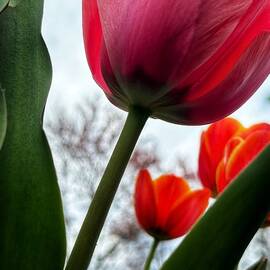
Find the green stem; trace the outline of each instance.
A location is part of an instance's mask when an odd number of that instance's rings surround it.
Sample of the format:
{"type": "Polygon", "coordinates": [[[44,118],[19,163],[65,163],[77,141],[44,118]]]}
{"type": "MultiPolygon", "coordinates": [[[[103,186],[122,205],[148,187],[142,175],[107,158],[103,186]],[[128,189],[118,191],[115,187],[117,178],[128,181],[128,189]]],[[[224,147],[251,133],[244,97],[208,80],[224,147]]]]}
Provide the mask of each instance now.
{"type": "Polygon", "coordinates": [[[159,240],[155,239],[154,240],[151,247],[149,254],[145,263],[144,270],[150,270],[150,267],[154,257],[156,251],[159,243],[159,240]]]}
{"type": "Polygon", "coordinates": [[[69,259],[67,263],[66,270],[86,270],[90,262],[99,236],[103,226],[110,207],[120,182],[122,176],[141,132],[149,115],[149,113],[137,107],[132,107],[129,112],[127,119],[119,139],[109,162],[93,199],[84,221],[76,241],[69,259]]]}

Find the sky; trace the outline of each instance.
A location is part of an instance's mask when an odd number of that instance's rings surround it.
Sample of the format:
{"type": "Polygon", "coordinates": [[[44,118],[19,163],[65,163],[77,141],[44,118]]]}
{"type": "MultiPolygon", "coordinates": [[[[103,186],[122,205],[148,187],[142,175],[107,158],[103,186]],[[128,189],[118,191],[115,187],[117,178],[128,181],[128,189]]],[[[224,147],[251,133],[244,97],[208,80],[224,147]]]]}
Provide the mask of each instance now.
{"type": "MultiPolygon", "coordinates": [[[[63,0],[45,0],[43,25],[42,32],[50,53],[53,66],[53,79],[51,89],[46,108],[45,121],[54,116],[58,108],[64,108],[71,116],[75,109],[75,106],[83,102],[87,98],[93,101],[102,91],[95,83],[92,78],[87,64],[83,46],[81,20],[81,1],[63,0]]],[[[147,124],[143,132],[146,136],[154,135],[158,141],[161,153],[166,156],[172,156],[176,153],[192,153],[191,159],[195,167],[197,156],[198,144],[201,131],[206,128],[204,126],[194,127],[177,126],[163,121],[150,119],[147,124]]],[[[270,95],[270,78],[266,81],[252,98],[233,115],[246,125],[250,125],[256,122],[265,121],[270,121],[270,103],[266,100],[270,95]]],[[[109,103],[103,94],[101,101],[109,103]]],[[[124,116],[127,113],[123,112],[124,116]]]]}

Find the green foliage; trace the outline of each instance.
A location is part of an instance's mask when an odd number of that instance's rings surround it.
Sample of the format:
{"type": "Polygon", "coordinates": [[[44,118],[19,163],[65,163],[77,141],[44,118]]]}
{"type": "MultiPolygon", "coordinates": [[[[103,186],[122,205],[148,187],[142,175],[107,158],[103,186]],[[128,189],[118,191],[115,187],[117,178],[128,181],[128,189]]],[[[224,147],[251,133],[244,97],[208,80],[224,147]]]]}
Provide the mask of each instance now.
{"type": "Polygon", "coordinates": [[[59,270],[63,268],[65,257],[65,231],[61,199],[51,155],[44,132],[42,130],[42,115],[51,81],[51,63],[46,47],[40,33],[43,4],[43,0],[24,0],[15,8],[6,8],[0,15],[0,84],[5,90],[6,103],[8,110],[7,119],[8,123],[5,140],[0,153],[0,259],[0,269],[17,270],[59,270]]]}
{"type": "Polygon", "coordinates": [[[9,2],[9,6],[12,7],[16,7],[21,1],[22,0],[10,0],[9,2]]]}
{"type": "Polygon", "coordinates": [[[5,138],[7,126],[7,113],[6,102],[5,97],[4,90],[1,89],[1,85],[0,88],[0,151],[1,149],[5,138]]]}
{"type": "Polygon", "coordinates": [[[193,270],[229,270],[234,269],[250,241],[264,220],[266,215],[270,208],[269,191],[270,193],[270,169],[269,165],[270,155],[270,147],[268,146],[262,153],[230,186],[219,198],[214,205],[207,212],[181,244],[164,264],[161,270],[174,270],[178,269],[193,270]]]}
{"type": "Polygon", "coordinates": [[[22,0],[0,0],[0,12],[1,12],[8,6],[12,7],[16,7],[21,1],[22,0]]]}
{"type": "Polygon", "coordinates": [[[0,0],[0,12],[2,12],[8,4],[9,2],[9,0],[0,0]]]}

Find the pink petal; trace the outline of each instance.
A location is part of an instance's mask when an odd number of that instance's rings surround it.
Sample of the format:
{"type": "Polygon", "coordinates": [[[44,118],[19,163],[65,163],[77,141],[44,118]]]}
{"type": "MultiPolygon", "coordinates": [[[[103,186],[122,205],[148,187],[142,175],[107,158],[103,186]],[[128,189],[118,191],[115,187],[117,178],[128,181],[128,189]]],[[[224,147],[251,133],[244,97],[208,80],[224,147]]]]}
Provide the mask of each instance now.
{"type": "Polygon", "coordinates": [[[216,87],[227,77],[237,64],[239,60],[255,39],[264,31],[270,30],[270,6],[269,1],[261,0],[255,0],[241,20],[236,28],[231,35],[222,46],[209,60],[196,70],[190,74],[188,78],[184,80],[181,84],[184,88],[187,85],[193,85],[185,99],[189,101],[195,100],[204,95],[216,87]]]}
{"type": "Polygon", "coordinates": [[[222,82],[209,92],[206,93],[201,97],[192,101],[186,100],[181,91],[177,91],[173,94],[168,94],[168,98],[167,103],[174,102],[175,105],[170,106],[165,104],[161,107],[158,107],[153,115],[159,118],[176,123],[188,124],[205,124],[216,121],[228,115],[237,109],[257,90],[267,77],[270,71],[270,37],[269,33],[263,33],[256,38],[248,49],[242,55],[234,68],[222,82]]]}
{"type": "Polygon", "coordinates": [[[199,13],[196,23],[195,30],[189,50],[184,60],[180,65],[181,69],[179,76],[180,79],[184,77],[194,70],[211,57],[230,35],[239,22],[241,18],[247,10],[251,4],[252,0],[247,1],[237,0],[232,1],[230,0],[204,0],[200,6],[199,13]]]}
{"type": "Polygon", "coordinates": [[[110,95],[110,91],[103,77],[101,70],[101,55],[103,44],[103,37],[100,20],[97,4],[97,0],[83,0],[82,8],[83,18],[83,32],[85,48],[88,62],[92,73],[95,80],[100,86],[105,91],[110,95]]]}
{"type": "Polygon", "coordinates": [[[122,89],[128,88],[131,98],[137,95],[130,91],[144,91],[145,87],[149,91],[164,91],[164,86],[168,86],[169,78],[174,77],[175,68],[179,66],[190,45],[194,29],[193,30],[201,1],[198,0],[190,1],[161,0],[157,1],[152,0],[146,1],[142,0],[130,1],[132,0],[122,1],[100,0],[99,7],[106,46],[113,71],[122,89]],[[131,88],[130,84],[134,85],[131,88]]]}

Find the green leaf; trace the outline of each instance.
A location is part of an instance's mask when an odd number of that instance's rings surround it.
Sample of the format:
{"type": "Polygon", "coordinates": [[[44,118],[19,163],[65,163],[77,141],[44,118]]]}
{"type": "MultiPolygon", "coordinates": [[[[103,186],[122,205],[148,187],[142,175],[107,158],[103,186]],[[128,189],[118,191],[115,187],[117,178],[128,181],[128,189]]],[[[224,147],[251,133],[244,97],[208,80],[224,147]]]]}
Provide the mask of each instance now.
{"type": "Polygon", "coordinates": [[[9,1],[10,0],[0,0],[0,12],[2,12],[7,5],[8,5],[9,1]]]}
{"type": "Polygon", "coordinates": [[[266,215],[270,208],[270,146],[268,146],[260,155],[230,186],[207,212],[204,216],[187,236],[182,243],[169,258],[165,263],[161,269],[164,270],[174,270],[178,269],[193,270],[232,270],[238,263],[242,255],[250,241],[264,220],[266,215]]]}
{"type": "Polygon", "coordinates": [[[9,2],[9,6],[12,7],[16,7],[21,1],[22,0],[10,0],[9,2]]]}
{"type": "Polygon", "coordinates": [[[8,125],[4,144],[0,152],[0,269],[15,270],[19,269],[28,270],[62,270],[65,259],[65,231],[62,206],[58,184],[50,150],[44,133],[42,129],[42,114],[50,86],[52,73],[51,64],[47,49],[40,33],[41,29],[41,20],[43,12],[43,0],[24,0],[15,8],[8,8],[0,14],[0,84],[5,90],[5,94],[8,111],[8,125]]]}
{"type": "Polygon", "coordinates": [[[14,7],[15,7],[22,1],[20,0],[0,0],[0,12],[4,10],[7,6],[14,7]]]}
{"type": "Polygon", "coordinates": [[[7,127],[7,113],[6,102],[5,97],[4,90],[1,89],[1,85],[0,88],[0,151],[1,149],[5,138],[7,127]]]}
{"type": "Polygon", "coordinates": [[[248,268],[247,270],[266,270],[267,268],[267,263],[268,263],[266,258],[262,257],[264,258],[262,258],[257,262],[253,265],[248,268]]]}

